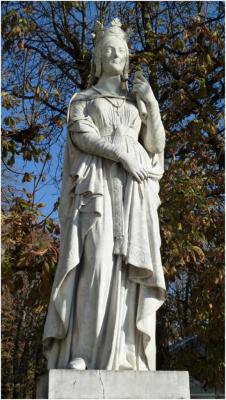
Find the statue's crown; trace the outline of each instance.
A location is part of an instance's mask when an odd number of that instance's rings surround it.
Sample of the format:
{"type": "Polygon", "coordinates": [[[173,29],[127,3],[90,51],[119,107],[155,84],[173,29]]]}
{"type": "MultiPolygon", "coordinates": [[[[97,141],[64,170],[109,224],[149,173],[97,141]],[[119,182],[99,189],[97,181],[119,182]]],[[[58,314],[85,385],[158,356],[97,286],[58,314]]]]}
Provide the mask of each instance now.
{"type": "Polygon", "coordinates": [[[114,36],[119,38],[127,43],[128,41],[128,33],[122,29],[121,28],[122,24],[118,18],[116,18],[112,20],[111,25],[109,28],[104,28],[104,26],[101,22],[97,21],[96,22],[94,26],[94,31],[92,35],[94,39],[94,43],[96,47],[100,41],[104,38],[108,37],[109,36],[114,36]]]}

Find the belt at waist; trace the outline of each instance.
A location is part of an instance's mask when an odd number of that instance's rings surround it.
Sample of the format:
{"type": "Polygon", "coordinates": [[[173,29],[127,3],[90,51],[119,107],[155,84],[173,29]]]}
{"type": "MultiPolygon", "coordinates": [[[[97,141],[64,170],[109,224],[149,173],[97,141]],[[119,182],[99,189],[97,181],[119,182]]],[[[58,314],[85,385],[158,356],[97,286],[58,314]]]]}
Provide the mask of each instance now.
{"type": "Polygon", "coordinates": [[[111,137],[113,138],[117,136],[117,137],[124,136],[128,136],[134,139],[134,140],[138,140],[138,134],[135,130],[130,128],[125,128],[119,127],[113,130],[112,129],[111,127],[110,129],[106,128],[102,131],[104,132],[100,132],[102,138],[103,137],[111,137]]]}

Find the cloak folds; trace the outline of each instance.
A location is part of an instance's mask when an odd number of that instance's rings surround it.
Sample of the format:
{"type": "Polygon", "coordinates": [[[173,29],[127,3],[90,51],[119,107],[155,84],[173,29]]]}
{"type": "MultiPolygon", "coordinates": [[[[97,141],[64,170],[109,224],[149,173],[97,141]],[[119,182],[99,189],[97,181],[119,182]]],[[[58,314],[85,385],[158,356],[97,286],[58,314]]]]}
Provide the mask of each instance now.
{"type": "Polygon", "coordinates": [[[130,98],[97,93],[93,88],[72,97],[68,111],[68,134],[65,149],[60,208],[61,235],[60,256],[53,285],[43,338],[45,354],[48,360],[48,368],[66,368],[73,357],[81,357],[85,359],[88,369],[118,369],[155,370],[155,313],[165,300],[165,285],[160,253],[161,244],[157,211],[160,202],[158,194],[159,186],[158,182],[163,173],[163,153],[151,154],[138,141],[140,133],[144,130],[162,128],[160,115],[156,115],[149,124],[143,125],[136,106],[130,98]],[[129,153],[143,165],[151,170],[151,178],[139,184],[123,168],[119,163],[79,150],[79,138],[84,138],[86,132],[91,132],[129,153]],[[116,111],[115,104],[120,104],[116,111]]]}

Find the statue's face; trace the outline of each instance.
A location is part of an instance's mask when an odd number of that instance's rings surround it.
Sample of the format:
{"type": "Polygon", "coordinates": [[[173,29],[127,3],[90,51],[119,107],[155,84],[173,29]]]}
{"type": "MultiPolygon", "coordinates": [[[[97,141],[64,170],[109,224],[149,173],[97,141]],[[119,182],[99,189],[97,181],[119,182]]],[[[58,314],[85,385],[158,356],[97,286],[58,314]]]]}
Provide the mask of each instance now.
{"type": "Polygon", "coordinates": [[[110,76],[121,75],[122,75],[125,66],[127,55],[127,49],[125,44],[119,39],[113,37],[103,44],[101,51],[102,72],[104,72],[110,76]]]}

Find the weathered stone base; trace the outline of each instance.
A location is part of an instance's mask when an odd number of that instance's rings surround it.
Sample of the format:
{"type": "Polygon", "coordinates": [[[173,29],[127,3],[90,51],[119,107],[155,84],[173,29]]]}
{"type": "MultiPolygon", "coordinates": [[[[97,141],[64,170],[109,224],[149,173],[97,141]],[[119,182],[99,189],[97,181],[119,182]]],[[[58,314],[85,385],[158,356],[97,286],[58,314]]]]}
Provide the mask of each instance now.
{"type": "Polygon", "coordinates": [[[190,399],[189,376],[187,371],[115,371],[95,370],[79,371],[73,370],[59,369],[49,371],[49,393],[48,397],[51,399],[190,399]]]}

